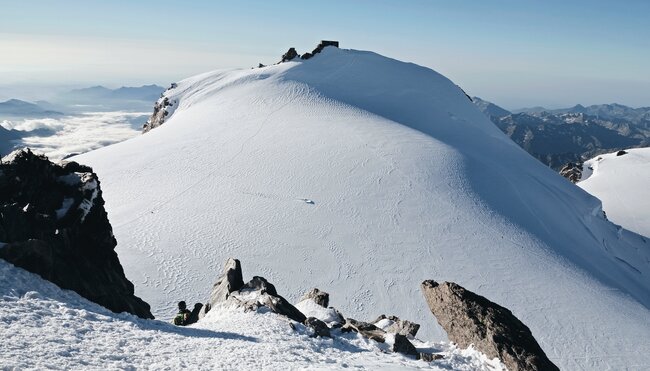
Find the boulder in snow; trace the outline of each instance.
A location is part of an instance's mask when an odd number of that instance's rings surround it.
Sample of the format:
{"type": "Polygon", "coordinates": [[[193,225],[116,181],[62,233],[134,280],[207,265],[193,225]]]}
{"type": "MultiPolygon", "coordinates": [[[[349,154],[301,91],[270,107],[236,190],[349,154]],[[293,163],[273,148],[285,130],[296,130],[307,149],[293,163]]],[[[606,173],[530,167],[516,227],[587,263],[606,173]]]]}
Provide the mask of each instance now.
{"type": "Polygon", "coordinates": [[[378,327],[389,333],[396,334],[404,335],[405,336],[409,335],[414,337],[417,333],[421,325],[407,320],[402,320],[396,316],[388,316],[381,314],[375,321],[371,322],[378,327]]]}
{"type": "Polygon", "coordinates": [[[325,323],[317,318],[313,317],[308,317],[304,322],[305,326],[313,331],[313,335],[314,337],[318,336],[323,337],[331,337],[330,329],[325,323]]]}
{"type": "Polygon", "coordinates": [[[533,336],[530,330],[507,309],[452,282],[444,282],[440,284],[432,280],[428,280],[421,283],[421,288],[431,311],[436,318],[438,322],[447,333],[450,340],[465,348],[473,344],[477,349],[491,358],[498,357],[510,371],[525,370],[559,370],[547,357],[533,336]]]}
{"type": "Polygon", "coordinates": [[[405,335],[395,334],[395,338],[392,350],[395,352],[400,353],[405,355],[414,356],[419,359],[420,355],[415,347],[408,339],[405,335]]]}
{"type": "Polygon", "coordinates": [[[314,288],[308,292],[305,295],[304,294],[300,300],[301,301],[305,300],[310,299],[316,303],[317,304],[325,308],[327,308],[329,303],[329,294],[326,292],[322,291],[317,288],[314,288]]]}
{"type": "Polygon", "coordinates": [[[374,340],[381,343],[385,343],[385,331],[372,324],[366,322],[358,321],[347,317],[345,325],[341,329],[342,332],[350,332],[354,331],[369,339],[374,340]]]}

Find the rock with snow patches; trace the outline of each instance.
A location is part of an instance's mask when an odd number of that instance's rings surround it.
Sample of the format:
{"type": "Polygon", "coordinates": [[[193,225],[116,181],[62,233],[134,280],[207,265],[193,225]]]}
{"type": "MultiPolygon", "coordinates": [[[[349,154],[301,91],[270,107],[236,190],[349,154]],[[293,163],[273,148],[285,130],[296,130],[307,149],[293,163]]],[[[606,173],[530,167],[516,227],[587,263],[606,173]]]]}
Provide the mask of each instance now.
{"type": "Polygon", "coordinates": [[[300,300],[301,301],[305,300],[310,299],[316,303],[317,304],[325,308],[327,308],[329,304],[329,294],[326,292],[322,291],[317,288],[314,288],[308,292],[304,295],[302,297],[300,300]]]}
{"type": "MultiPolygon", "coordinates": [[[[322,294],[327,294],[317,289],[313,289],[308,293],[303,296],[303,298],[294,306],[308,317],[315,317],[322,321],[332,328],[338,328],[344,325],[346,321],[342,314],[336,309],[332,307],[326,307],[322,306],[324,295],[318,295],[315,297],[311,297],[315,290],[322,294]]],[[[329,298],[328,294],[326,298],[329,298]]]]}
{"type": "Polygon", "coordinates": [[[570,162],[563,166],[560,171],[560,175],[561,175],[569,180],[573,183],[576,183],[581,180],[582,176],[582,164],[578,164],[570,162]]]}
{"type": "Polygon", "coordinates": [[[313,332],[313,337],[319,336],[322,337],[331,337],[331,333],[329,327],[324,322],[317,318],[313,317],[309,317],[304,321],[304,325],[308,328],[313,332]]]}
{"type": "Polygon", "coordinates": [[[447,332],[449,339],[464,348],[474,344],[475,348],[492,358],[497,356],[510,371],[524,370],[559,370],[556,366],[550,361],[533,336],[530,330],[507,309],[452,282],[444,282],[440,284],[432,280],[428,280],[421,283],[421,288],[431,311],[443,329],[447,332]]]}
{"type": "Polygon", "coordinates": [[[345,323],[341,329],[342,332],[356,332],[369,339],[374,340],[381,343],[385,343],[386,332],[374,325],[369,323],[355,320],[351,318],[347,318],[345,323]]]}
{"type": "Polygon", "coordinates": [[[396,334],[404,335],[405,336],[409,335],[413,337],[416,335],[421,325],[407,320],[403,320],[396,316],[388,316],[381,314],[375,321],[371,322],[378,327],[389,333],[396,334]]]}
{"type": "Polygon", "coordinates": [[[281,62],[285,62],[290,61],[299,56],[295,48],[293,47],[291,47],[282,57],[281,62]]]}
{"type": "Polygon", "coordinates": [[[28,150],[16,150],[1,160],[0,167],[0,239],[5,245],[0,251],[0,257],[17,266],[39,275],[65,289],[73,290],[82,296],[115,312],[128,312],[144,318],[153,318],[148,304],[134,295],[134,286],[126,277],[115,250],[117,244],[105,210],[99,179],[90,167],[71,162],[56,165],[43,156],[37,155],[28,150]]]}
{"type": "MultiPolygon", "coordinates": [[[[169,100],[169,98],[163,94],[154,105],[154,110],[151,116],[143,126],[142,132],[145,133],[163,124],[169,115],[168,107],[172,106],[176,103],[169,100]]],[[[172,83],[170,87],[165,91],[167,92],[176,88],[178,84],[172,83]]]]}
{"type": "Polygon", "coordinates": [[[241,265],[238,259],[229,258],[225,265],[224,272],[214,285],[208,302],[201,311],[200,319],[204,317],[206,313],[213,309],[220,307],[227,308],[239,308],[246,311],[259,309],[261,307],[266,307],[275,313],[283,315],[302,324],[307,318],[303,313],[278,294],[274,286],[262,277],[256,276],[244,285],[242,275],[241,265]]]}

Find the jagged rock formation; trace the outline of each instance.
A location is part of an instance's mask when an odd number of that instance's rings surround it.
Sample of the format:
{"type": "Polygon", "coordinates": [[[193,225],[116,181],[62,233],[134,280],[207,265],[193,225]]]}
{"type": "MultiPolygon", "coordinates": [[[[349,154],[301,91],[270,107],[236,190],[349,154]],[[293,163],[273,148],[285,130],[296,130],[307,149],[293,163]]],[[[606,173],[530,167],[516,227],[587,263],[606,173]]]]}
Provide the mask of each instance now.
{"type": "Polygon", "coordinates": [[[431,311],[448,335],[449,339],[464,348],[472,344],[480,351],[492,358],[497,356],[510,371],[524,370],[559,370],[546,356],[528,328],[507,309],[498,305],[479,295],[473,293],[454,283],[446,282],[439,284],[431,279],[422,283],[421,288],[431,311]]]}
{"type": "Polygon", "coordinates": [[[325,47],[329,46],[333,46],[337,48],[339,47],[339,41],[322,40],[317,46],[311,53],[306,53],[301,56],[301,59],[306,60],[311,58],[322,51],[325,47]]]}
{"type": "Polygon", "coordinates": [[[290,61],[299,56],[295,48],[293,47],[292,47],[284,54],[283,55],[281,59],[281,62],[285,62],[290,61]]]}
{"type": "Polygon", "coordinates": [[[562,167],[560,171],[560,175],[561,175],[569,180],[574,184],[581,180],[582,176],[582,164],[578,164],[571,162],[562,167]]]}
{"type": "Polygon", "coordinates": [[[117,243],[106,213],[99,180],[91,168],[74,162],[52,163],[46,157],[37,155],[28,150],[18,150],[3,158],[0,164],[0,242],[7,244],[0,251],[0,257],[17,266],[37,274],[65,289],[73,290],[82,296],[115,312],[128,312],[144,318],[153,318],[148,304],[135,296],[133,284],[126,278],[122,267],[114,250],[117,243]]]}
{"type": "Polygon", "coordinates": [[[389,333],[396,334],[404,335],[405,336],[410,335],[411,337],[415,337],[421,325],[407,320],[403,320],[396,316],[387,316],[382,314],[374,321],[372,323],[382,329],[389,333]]]}
{"type": "MultiPolygon", "coordinates": [[[[154,105],[154,110],[151,116],[143,126],[142,132],[146,133],[151,130],[162,125],[165,121],[166,117],[169,116],[169,112],[167,108],[175,105],[178,102],[170,101],[168,97],[164,95],[164,92],[154,105]]],[[[176,82],[171,84],[171,85],[165,92],[175,89],[177,86],[176,82]]]]}
{"type": "Polygon", "coordinates": [[[275,313],[283,315],[298,322],[302,323],[308,318],[292,305],[288,301],[278,294],[274,286],[262,277],[255,276],[252,280],[243,285],[241,266],[239,260],[230,258],[226,263],[224,272],[217,281],[214,286],[208,302],[203,308],[199,317],[201,318],[211,310],[216,307],[227,308],[241,308],[247,311],[252,310],[256,310],[261,307],[266,307],[275,313]]]}

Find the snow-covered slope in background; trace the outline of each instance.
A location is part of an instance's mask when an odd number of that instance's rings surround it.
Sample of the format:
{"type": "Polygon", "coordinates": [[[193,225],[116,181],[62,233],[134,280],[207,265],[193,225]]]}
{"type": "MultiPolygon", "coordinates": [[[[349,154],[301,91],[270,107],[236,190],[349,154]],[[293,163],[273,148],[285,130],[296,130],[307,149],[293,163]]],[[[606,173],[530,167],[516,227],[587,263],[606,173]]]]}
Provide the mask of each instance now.
{"type": "Polygon", "coordinates": [[[585,162],[583,166],[583,177],[578,186],[601,200],[608,218],[613,222],[625,228],[650,238],[650,148],[626,149],[627,154],[617,156],[616,152],[595,157],[585,162]]]}
{"type": "Polygon", "coordinates": [[[115,230],[120,258],[138,294],[150,303],[155,316],[171,316],[176,300],[203,301],[226,257],[238,257],[248,268],[244,275],[265,275],[280,291],[298,294],[315,286],[332,294],[331,304],[351,317],[367,321],[384,312],[422,323],[421,335],[443,338],[418,288],[423,279],[452,280],[506,307],[529,326],[550,359],[564,369],[621,369],[650,364],[650,310],[650,244],[634,233],[620,230],[603,218],[600,202],[548,169],[503,135],[452,82],[432,70],[370,53],[329,47],[311,60],[246,70],[215,71],[187,79],[165,93],[176,109],[162,126],[136,138],[80,156],[74,160],[91,165],[101,178],[109,216],[115,230]]]}
{"type": "Polygon", "coordinates": [[[448,343],[432,344],[415,342],[422,348],[442,354],[444,358],[431,364],[399,355],[383,353],[392,345],[367,340],[356,334],[337,334],[336,338],[310,338],[304,327],[296,323],[297,330],[292,330],[287,319],[272,313],[245,313],[237,311],[212,311],[200,322],[189,327],[179,327],[161,321],[144,320],[126,313],[115,314],[102,307],[88,301],[71,291],[63,290],[33,274],[15,267],[0,258],[0,337],[2,341],[0,363],[4,370],[23,369],[130,369],[184,369],[199,370],[236,369],[249,370],[278,369],[338,369],[350,367],[360,369],[505,370],[498,360],[488,360],[486,356],[472,349],[461,350],[448,343]]]}

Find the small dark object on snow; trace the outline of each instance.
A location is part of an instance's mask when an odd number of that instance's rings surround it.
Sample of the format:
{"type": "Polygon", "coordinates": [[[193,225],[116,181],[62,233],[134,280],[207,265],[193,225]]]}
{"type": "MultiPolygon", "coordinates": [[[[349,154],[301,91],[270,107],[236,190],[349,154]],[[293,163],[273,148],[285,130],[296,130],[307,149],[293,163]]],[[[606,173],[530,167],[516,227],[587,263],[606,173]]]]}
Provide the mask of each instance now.
{"type": "Polygon", "coordinates": [[[420,352],[419,355],[419,359],[424,361],[427,362],[431,362],[444,358],[444,356],[440,354],[435,354],[420,352]]]}
{"type": "Polygon", "coordinates": [[[617,152],[616,155],[617,156],[621,156],[626,154],[629,153],[623,150],[621,150],[617,152]]]}

